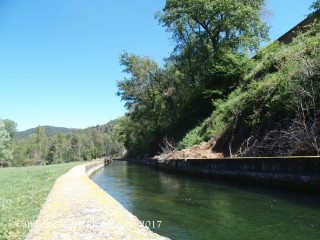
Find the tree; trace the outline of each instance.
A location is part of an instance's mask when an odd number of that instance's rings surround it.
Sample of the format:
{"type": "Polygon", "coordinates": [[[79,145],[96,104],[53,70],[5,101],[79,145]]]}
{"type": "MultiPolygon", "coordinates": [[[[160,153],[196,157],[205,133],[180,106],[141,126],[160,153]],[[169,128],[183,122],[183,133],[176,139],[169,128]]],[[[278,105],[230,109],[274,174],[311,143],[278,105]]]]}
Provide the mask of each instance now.
{"type": "Polygon", "coordinates": [[[167,0],[165,6],[162,11],[157,13],[157,17],[160,23],[167,28],[168,31],[172,33],[177,44],[174,52],[171,57],[176,64],[180,72],[186,75],[186,84],[191,84],[193,88],[197,86],[199,93],[206,93],[205,96],[198,94],[206,103],[205,98],[211,100],[211,98],[223,97],[235,89],[241,79],[247,66],[248,57],[246,53],[257,50],[261,42],[268,39],[268,27],[261,19],[261,13],[265,3],[263,0],[167,0]]]}
{"type": "Polygon", "coordinates": [[[54,162],[56,155],[56,149],[55,145],[52,144],[47,155],[46,160],[47,164],[52,164],[54,162]]]}
{"type": "MultiPolygon", "coordinates": [[[[129,109],[133,109],[138,110],[138,105],[141,111],[143,111],[141,107],[142,105],[146,108],[153,108],[155,104],[156,97],[155,86],[155,77],[160,70],[159,66],[151,59],[147,57],[141,57],[137,55],[133,54],[123,53],[120,58],[120,64],[126,68],[122,71],[131,75],[131,78],[124,78],[124,80],[118,82],[118,86],[119,90],[117,93],[118,96],[121,96],[121,100],[126,101],[125,106],[129,109]]],[[[154,114],[151,111],[150,114],[154,114]]]]}
{"type": "Polygon", "coordinates": [[[175,127],[180,118],[179,106],[181,108],[188,98],[192,90],[188,92],[189,87],[181,82],[181,75],[169,61],[167,61],[165,68],[160,68],[158,64],[148,57],[141,57],[134,54],[125,53],[121,56],[120,63],[125,67],[124,72],[130,74],[130,78],[125,78],[121,81],[117,81],[119,90],[117,95],[121,97],[129,111],[127,115],[130,119],[121,122],[126,124],[122,125],[122,132],[132,137],[131,141],[126,141],[126,147],[135,151],[139,149],[148,149],[152,152],[159,148],[158,143],[165,135],[171,135],[176,129],[175,127]]]}
{"type": "Polygon", "coordinates": [[[118,94],[124,102],[128,110],[127,118],[121,119],[121,135],[129,154],[140,155],[153,154],[159,150],[163,139],[169,139],[175,141],[181,139],[186,132],[200,121],[209,116],[214,108],[212,101],[218,98],[224,98],[238,86],[251,62],[246,53],[257,49],[261,40],[267,39],[268,26],[260,20],[260,12],[264,6],[264,0],[241,0],[237,1],[229,0],[167,0],[165,6],[161,12],[157,13],[157,19],[171,32],[177,44],[175,50],[165,62],[165,66],[161,68],[158,64],[148,57],[143,57],[126,53],[121,56],[120,62],[124,67],[124,72],[130,75],[130,77],[118,82],[118,94]]]}
{"type": "Polygon", "coordinates": [[[54,135],[50,140],[51,144],[49,153],[51,153],[47,155],[47,161],[50,161],[54,163],[68,162],[71,161],[70,143],[68,139],[62,134],[61,133],[54,135]],[[51,161],[52,158],[55,161],[51,161]]]}
{"type": "Polygon", "coordinates": [[[82,143],[80,134],[76,133],[71,136],[71,144],[72,160],[75,161],[79,161],[83,158],[81,158],[81,153],[82,143]]]}
{"type": "Polygon", "coordinates": [[[199,42],[203,45],[209,45],[213,51],[218,51],[222,48],[230,50],[234,52],[248,50],[256,50],[259,46],[261,39],[267,39],[268,28],[265,23],[260,20],[260,14],[265,4],[265,0],[240,0],[236,1],[232,0],[167,0],[162,12],[157,13],[158,20],[172,33],[180,48],[190,44],[193,41],[199,42]]]}
{"type": "Polygon", "coordinates": [[[195,122],[200,119],[207,117],[214,109],[211,102],[219,98],[223,99],[239,85],[251,63],[248,53],[257,50],[261,41],[268,39],[268,26],[261,19],[261,15],[265,4],[265,0],[241,0],[237,1],[229,0],[167,0],[164,8],[156,15],[160,23],[164,26],[171,32],[176,43],[176,47],[170,58],[175,67],[183,76],[182,80],[184,85],[189,87],[187,103],[183,106],[190,106],[181,112],[190,112],[188,118],[195,122]]]}
{"type": "Polygon", "coordinates": [[[45,128],[41,126],[38,126],[37,131],[36,138],[36,142],[38,146],[38,155],[41,160],[43,160],[47,150],[48,138],[45,132],[45,128]]]}
{"type": "Polygon", "coordinates": [[[3,121],[1,119],[0,122],[0,161],[12,161],[13,158],[11,146],[11,142],[10,135],[5,128],[5,125],[3,121]]]}
{"type": "Polygon", "coordinates": [[[11,120],[7,119],[3,120],[2,120],[5,126],[6,131],[9,133],[9,134],[12,141],[14,137],[17,130],[16,131],[17,125],[17,123],[11,120]]]}
{"type": "Polygon", "coordinates": [[[93,156],[92,156],[95,160],[95,158],[99,158],[105,155],[104,142],[103,138],[103,134],[99,131],[96,129],[91,129],[89,132],[90,136],[92,140],[93,146],[93,156]]]}
{"type": "Polygon", "coordinates": [[[316,0],[315,3],[314,1],[310,8],[310,10],[312,10],[316,11],[320,10],[320,0],[316,0]]]}

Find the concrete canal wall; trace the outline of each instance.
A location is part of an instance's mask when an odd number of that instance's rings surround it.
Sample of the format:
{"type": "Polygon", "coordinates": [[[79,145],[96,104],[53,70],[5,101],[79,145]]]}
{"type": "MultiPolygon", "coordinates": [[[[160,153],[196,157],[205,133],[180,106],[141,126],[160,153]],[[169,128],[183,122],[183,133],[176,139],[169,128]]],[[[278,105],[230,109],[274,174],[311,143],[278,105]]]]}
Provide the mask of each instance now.
{"type": "Polygon", "coordinates": [[[108,161],[98,161],[76,167],[57,179],[32,228],[25,239],[30,240],[59,240],[63,239],[72,240],[99,240],[112,239],[117,240],[124,239],[128,240],[145,239],[169,239],[154,233],[142,224],[139,219],[126,210],[124,207],[88,178],[89,176],[109,163],[108,161]]]}
{"type": "Polygon", "coordinates": [[[275,157],[273,158],[234,158],[212,159],[185,159],[161,161],[150,159],[129,159],[135,162],[141,163],[177,172],[182,172],[196,175],[200,175],[220,179],[224,179],[253,184],[260,184],[290,189],[320,193],[320,157],[275,157]]]}

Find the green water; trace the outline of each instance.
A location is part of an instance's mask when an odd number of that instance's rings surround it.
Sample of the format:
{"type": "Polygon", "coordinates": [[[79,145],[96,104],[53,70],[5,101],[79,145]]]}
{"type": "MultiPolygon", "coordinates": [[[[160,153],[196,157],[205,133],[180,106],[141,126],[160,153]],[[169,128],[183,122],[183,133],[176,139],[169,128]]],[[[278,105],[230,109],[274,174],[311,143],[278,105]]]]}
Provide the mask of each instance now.
{"type": "Polygon", "coordinates": [[[228,184],[220,182],[160,171],[150,167],[125,161],[115,161],[93,176],[91,179],[118,201],[127,209],[156,232],[171,239],[188,240],[215,239],[219,240],[226,239],[295,239],[299,240],[314,239],[320,239],[320,198],[302,193],[296,193],[272,190],[261,187],[247,187],[242,185],[228,184]]]}

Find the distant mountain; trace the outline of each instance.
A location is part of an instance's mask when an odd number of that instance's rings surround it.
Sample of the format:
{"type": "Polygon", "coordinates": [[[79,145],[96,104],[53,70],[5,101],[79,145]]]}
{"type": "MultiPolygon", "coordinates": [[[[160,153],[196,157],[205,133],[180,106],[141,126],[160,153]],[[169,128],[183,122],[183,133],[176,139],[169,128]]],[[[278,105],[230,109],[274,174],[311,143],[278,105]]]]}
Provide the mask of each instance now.
{"type": "MultiPolygon", "coordinates": [[[[76,131],[80,130],[81,129],[69,128],[58,127],[48,126],[43,126],[45,129],[45,133],[46,131],[47,136],[52,136],[59,133],[65,135],[70,134],[76,131]]],[[[16,137],[21,138],[23,138],[35,133],[37,133],[37,128],[33,128],[23,131],[21,131],[16,133],[16,137]]]]}

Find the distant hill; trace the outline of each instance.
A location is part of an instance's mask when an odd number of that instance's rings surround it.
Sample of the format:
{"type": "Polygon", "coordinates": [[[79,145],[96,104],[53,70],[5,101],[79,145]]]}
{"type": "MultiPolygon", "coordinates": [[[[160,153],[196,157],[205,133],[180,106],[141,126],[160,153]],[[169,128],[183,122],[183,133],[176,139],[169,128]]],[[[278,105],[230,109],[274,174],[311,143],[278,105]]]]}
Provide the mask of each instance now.
{"type": "MultiPolygon", "coordinates": [[[[45,133],[46,131],[47,136],[52,136],[59,133],[64,134],[70,134],[76,131],[80,130],[81,129],[69,128],[59,127],[47,126],[43,126],[45,129],[45,133]]],[[[16,133],[16,137],[21,138],[27,137],[28,136],[37,132],[37,128],[33,128],[23,131],[21,131],[16,133]]]]}

